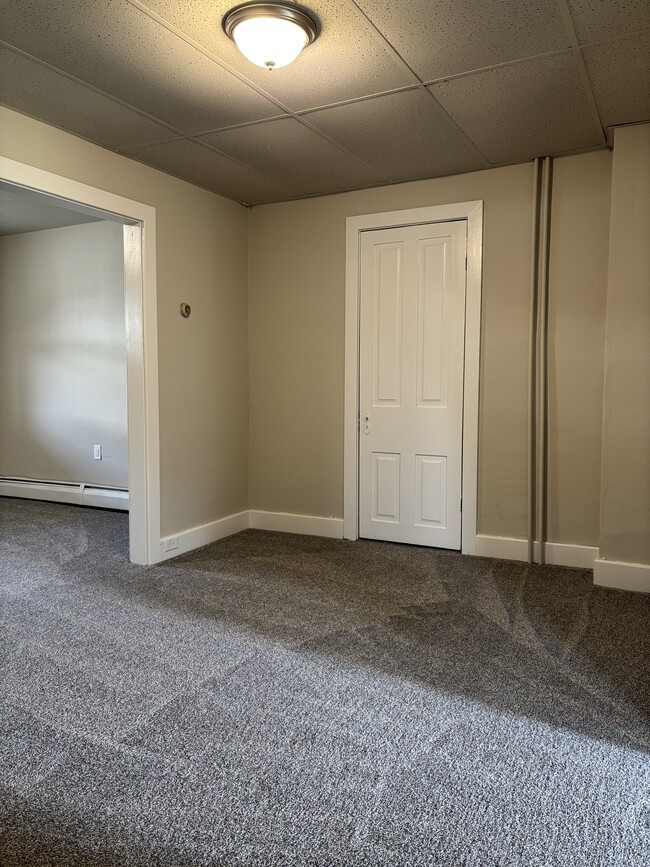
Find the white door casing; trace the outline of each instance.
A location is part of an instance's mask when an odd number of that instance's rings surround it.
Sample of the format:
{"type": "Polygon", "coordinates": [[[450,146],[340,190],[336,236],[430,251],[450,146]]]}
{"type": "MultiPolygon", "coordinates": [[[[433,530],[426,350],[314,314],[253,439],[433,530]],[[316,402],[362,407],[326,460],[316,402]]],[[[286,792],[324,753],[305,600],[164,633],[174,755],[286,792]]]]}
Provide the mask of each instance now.
{"type": "MultiPolygon", "coordinates": [[[[483,204],[480,200],[458,203],[349,217],[346,222],[345,356],[344,457],[344,539],[356,539],[359,535],[359,425],[363,426],[359,396],[360,279],[361,241],[364,233],[378,229],[387,229],[438,222],[467,221],[467,254],[462,427],[462,553],[476,554],[477,536],[478,437],[483,219],[483,204]]],[[[435,466],[426,467],[430,475],[438,471],[435,466]]],[[[386,471],[391,468],[387,464],[382,470],[386,471]]]]}
{"type": "Polygon", "coordinates": [[[455,549],[461,548],[462,429],[465,304],[466,221],[422,224],[363,232],[360,243],[359,458],[359,533],[361,537],[455,549]]]}
{"type": "Polygon", "coordinates": [[[125,281],[129,491],[129,552],[132,563],[150,564],[160,562],[160,492],[156,269],[156,212],[154,207],[0,156],[0,180],[29,192],[48,195],[74,204],[77,209],[91,213],[100,212],[104,219],[114,219],[124,225],[125,281]]]}

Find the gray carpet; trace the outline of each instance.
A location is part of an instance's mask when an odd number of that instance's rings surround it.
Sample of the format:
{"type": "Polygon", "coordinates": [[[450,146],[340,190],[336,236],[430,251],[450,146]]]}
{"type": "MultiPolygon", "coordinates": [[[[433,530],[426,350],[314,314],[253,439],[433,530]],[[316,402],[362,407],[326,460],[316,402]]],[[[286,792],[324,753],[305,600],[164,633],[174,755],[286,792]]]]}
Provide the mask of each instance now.
{"type": "Polygon", "coordinates": [[[434,865],[449,867],[646,867],[650,862],[649,597],[594,588],[586,571],[524,565],[383,543],[350,543],[251,530],[157,567],[143,568],[128,564],[126,514],[15,500],[0,500],[0,865],[186,867],[193,865],[434,865]]]}

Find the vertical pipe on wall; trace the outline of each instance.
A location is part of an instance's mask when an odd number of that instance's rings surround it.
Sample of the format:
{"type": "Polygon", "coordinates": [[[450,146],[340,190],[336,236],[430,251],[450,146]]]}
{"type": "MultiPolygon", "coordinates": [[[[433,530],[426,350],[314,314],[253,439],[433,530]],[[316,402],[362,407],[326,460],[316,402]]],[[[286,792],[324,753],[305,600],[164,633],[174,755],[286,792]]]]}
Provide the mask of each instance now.
{"type": "Polygon", "coordinates": [[[533,200],[532,223],[531,268],[531,290],[529,336],[528,393],[529,397],[528,408],[528,562],[533,563],[536,520],[536,414],[537,392],[537,323],[539,260],[540,182],[540,158],[535,158],[533,165],[533,200]]]}
{"type": "Polygon", "coordinates": [[[539,352],[538,375],[538,424],[537,431],[538,453],[537,504],[537,533],[540,549],[539,560],[540,564],[545,564],[545,548],[547,528],[547,423],[548,315],[549,265],[551,200],[552,162],[550,156],[544,159],[539,254],[538,315],[538,344],[539,352]]]}

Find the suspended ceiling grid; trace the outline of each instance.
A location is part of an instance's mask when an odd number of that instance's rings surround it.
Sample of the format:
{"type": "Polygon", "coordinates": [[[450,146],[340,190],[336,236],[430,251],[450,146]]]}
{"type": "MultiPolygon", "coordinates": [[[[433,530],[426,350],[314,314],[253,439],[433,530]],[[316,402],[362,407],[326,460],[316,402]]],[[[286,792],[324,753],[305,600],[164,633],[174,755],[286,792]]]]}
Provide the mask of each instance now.
{"type": "Polygon", "coordinates": [[[269,72],[249,64],[222,31],[221,20],[233,3],[223,0],[4,0],[0,24],[0,103],[224,196],[252,204],[325,194],[449,174],[603,147],[610,126],[650,120],[650,4],[645,0],[314,0],[308,4],[323,24],[320,38],[289,67],[269,72]]]}

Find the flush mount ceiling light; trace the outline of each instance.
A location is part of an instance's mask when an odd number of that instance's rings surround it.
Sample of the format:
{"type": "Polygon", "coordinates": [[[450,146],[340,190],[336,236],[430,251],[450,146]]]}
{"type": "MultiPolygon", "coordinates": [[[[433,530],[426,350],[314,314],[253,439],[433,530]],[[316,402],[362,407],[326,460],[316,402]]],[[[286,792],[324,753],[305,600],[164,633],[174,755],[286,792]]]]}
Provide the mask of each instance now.
{"type": "Polygon", "coordinates": [[[315,16],[308,10],[293,3],[277,2],[247,2],[239,5],[230,10],[223,19],[222,23],[224,31],[237,45],[244,56],[256,65],[271,70],[283,67],[295,60],[303,49],[317,38],[319,31],[319,25],[315,16]]]}

